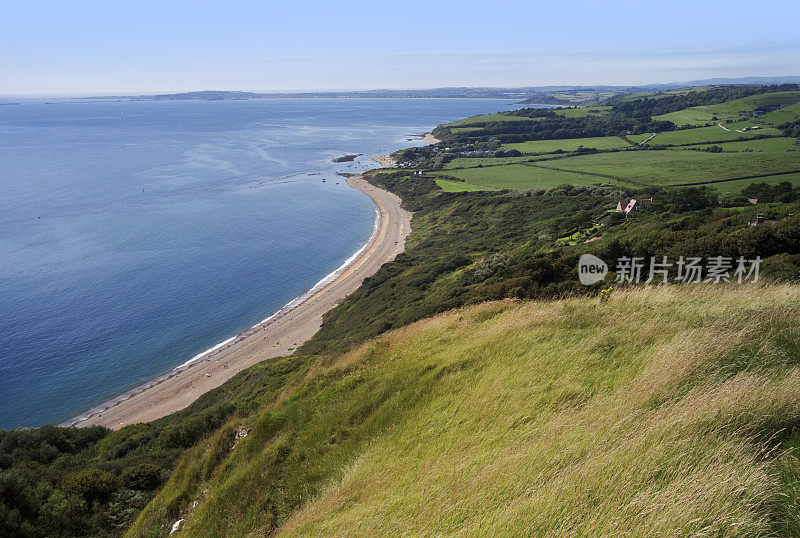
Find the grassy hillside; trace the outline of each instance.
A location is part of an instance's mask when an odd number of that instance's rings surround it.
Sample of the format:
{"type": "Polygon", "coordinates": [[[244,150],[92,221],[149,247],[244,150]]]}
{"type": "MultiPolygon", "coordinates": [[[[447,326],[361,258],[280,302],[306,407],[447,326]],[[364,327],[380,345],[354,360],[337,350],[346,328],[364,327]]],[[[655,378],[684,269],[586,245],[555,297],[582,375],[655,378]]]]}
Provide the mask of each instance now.
{"type": "MultiPolygon", "coordinates": [[[[611,99],[606,106],[551,109],[524,109],[480,116],[437,127],[435,133],[444,143],[431,147],[410,149],[398,152],[398,160],[409,168],[422,169],[442,180],[458,180],[441,186],[450,192],[484,189],[548,189],[562,184],[581,185],[610,184],[626,190],[649,186],[678,186],[700,183],[712,185],[720,192],[733,192],[722,181],[745,179],[770,182],[773,174],[800,171],[800,144],[797,140],[800,127],[800,93],[796,84],[770,87],[727,87],[686,89],[679,91],[611,99]]],[[[794,175],[787,175],[788,181],[798,185],[794,175]]]]}
{"type": "Polygon", "coordinates": [[[659,150],[602,152],[598,153],[569,155],[556,159],[544,159],[504,164],[476,164],[461,168],[449,168],[441,172],[443,176],[464,180],[464,191],[473,186],[521,190],[534,189],[549,189],[563,184],[582,185],[610,184],[625,188],[683,185],[697,183],[713,184],[718,181],[745,177],[754,178],[775,174],[800,171],[800,152],[792,140],[781,137],[779,143],[767,144],[745,143],[741,148],[730,146],[728,150],[717,153],[680,148],[659,150]],[[750,147],[754,152],[742,152],[743,147],[750,147]]]}
{"type": "Polygon", "coordinates": [[[692,107],[662,115],[656,116],[657,119],[685,125],[703,125],[712,121],[738,120],[749,116],[749,112],[763,107],[772,106],[786,107],[800,102],[800,91],[787,91],[756,95],[712,105],[692,107]]]}
{"type": "Polygon", "coordinates": [[[800,419],[800,287],[748,285],[743,286],[644,288],[615,292],[605,305],[591,297],[548,302],[494,302],[447,313],[377,338],[348,353],[311,366],[301,381],[290,384],[272,405],[232,423],[185,455],[164,489],[141,515],[130,536],[165,535],[174,519],[186,518],[185,535],[398,535],[402,534],[473,535],[567,534],[600,535],[783,535],[799,533],[800,463],[793,451],[800,439],[795,430],[800,419]],[[233,433],[236,426],[250,432],[234,446],[233,433]]]}

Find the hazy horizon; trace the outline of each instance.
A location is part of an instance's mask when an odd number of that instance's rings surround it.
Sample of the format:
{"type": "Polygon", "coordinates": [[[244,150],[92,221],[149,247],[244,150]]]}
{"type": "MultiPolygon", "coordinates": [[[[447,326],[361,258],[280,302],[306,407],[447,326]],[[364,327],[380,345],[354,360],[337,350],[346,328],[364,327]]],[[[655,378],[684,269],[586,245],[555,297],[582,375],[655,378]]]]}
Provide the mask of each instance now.
{"type": "Polygon", "coordinates": [[[637,85],[721,78],[784,76],[800,75],[800,43],[794,27],[800,7],[784,2],[760,2],[757,10],[746,2],[691,2],[680,0],[657,6],[611,2],[598,9],[594,3],[575,1],[567,13],[557,6],[510,2],[493,10],[476,3],[430,3],[412,0],[400,6],[376,5],[367,2],[307,3],[301,13],[295,6],[266,5],[250,0],[234,0],[230,2],[177,0],[167,3],[144,0],[134,8],[87,0],[66,4],[42,0],[5,6],[0,28],[0,95],[78,95],[168,93],[208,89],[268,92],[382,89],[420,89],[457,86],[498,87],[565,85],[637,85]]]}

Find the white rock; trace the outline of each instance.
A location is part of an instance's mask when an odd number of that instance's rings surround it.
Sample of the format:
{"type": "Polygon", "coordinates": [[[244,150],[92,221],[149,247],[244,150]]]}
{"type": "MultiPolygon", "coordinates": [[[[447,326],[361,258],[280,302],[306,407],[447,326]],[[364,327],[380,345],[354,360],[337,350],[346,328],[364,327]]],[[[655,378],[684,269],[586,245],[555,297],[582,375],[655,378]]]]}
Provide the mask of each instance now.
{"type": "Polygon", "coordinates": [[[185,520],[183,519],[178,519],[172,526],[172,528],[169,534],[170,536],[175,533],[181,530],[183,526],[185,520]]]}

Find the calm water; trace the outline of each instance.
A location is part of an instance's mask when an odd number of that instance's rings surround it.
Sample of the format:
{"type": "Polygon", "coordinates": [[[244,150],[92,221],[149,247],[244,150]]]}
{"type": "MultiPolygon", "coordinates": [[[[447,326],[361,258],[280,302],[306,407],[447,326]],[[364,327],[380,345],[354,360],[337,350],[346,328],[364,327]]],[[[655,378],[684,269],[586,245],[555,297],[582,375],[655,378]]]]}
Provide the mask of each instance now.
{"type": "Polygon", "coordinates": [[[59,423],[167,371],[200,352],[262,320],[341,265],[370,236],[375,210],[367,196],[347,186],[337,173],[374,167],[366,156],[353,163],[333,164],[331,158],[347,153],[379,154],[415,144],[406,135],[427,131],[440,122],[514,107],[510,101],[472,100],[332,100],[321,99],[212,102],[24,102],[14,106],[0,106],[0,428],[59,423]]]}

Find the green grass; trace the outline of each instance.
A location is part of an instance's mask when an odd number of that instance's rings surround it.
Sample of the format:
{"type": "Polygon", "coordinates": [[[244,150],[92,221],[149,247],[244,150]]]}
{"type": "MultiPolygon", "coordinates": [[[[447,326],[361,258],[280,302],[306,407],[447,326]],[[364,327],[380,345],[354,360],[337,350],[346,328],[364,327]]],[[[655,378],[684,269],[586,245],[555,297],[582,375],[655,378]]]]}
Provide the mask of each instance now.
{"type": "Polygon", "coordinates": [[[636,92],[622,95],[621,102],[647,97],[652,99],[656,99],[673,95],[678,95],[688,93],[694,91],[701,91],[709,89],[709,86],[694,86],[690,87],[687,87],[662,91],[640,92],[636,92]]]}
{"type": "Polygon", "coordinates": [[[475,157],[457,158],[445,164],[443,169],[468,168],[479,166],[494,166],[506,164],[512,164],[522,162],[527,162],[535,159],[530,156],[519,156],[515,157],[502,157],[496,158],[492,157],[486,158],[475,157]]]}
{"type": "Polygon", "coordinates": [[[530,118],[498,114],[485,114],[467,118],[454,122],[448,124],[444,124],[444,126],[453,127],[466,127],[474,123],[493,122],[522,121],[527,121],[532,119],[530,118]]]}
{"type": "Polygon", "coordinates": [[[759,139],[755,140],[723,143],[719,144],[725,151],[741,151],[746,148],[749,148],[756,151],[785,152],[789,150],[800,151],[800,145],[796,144],[796,139],[789,137],[775,137],[773,138],[759,139]]]}
{"type": "Polygon", "coordinates": [[[799,119],[800,117],[800,103],[796,103],[796,104],[784,106],[775,111],[764,114],[755,119],[757,121],[776,126],[799,119]]]}
{"type": "Polygon", "coordinates": [[[791,183],[795,186],[800,186],[800,173],[785,174],[774,176],[767,176],[762,178],[758,178],[718,183],[713,185],[716,190],[721,193],[729,192],[738,194],[744,188],[753,183],[759,183],[763,182],[768,184],[773,185],[783,182],[787,182],[791,183]]]}
{"type": "Polygon", "coordinates": [[[472,184],[440,179],[436,179],[436,184],[445,192],[468,192],[494,190],[490,187],[486,187],[472,184]]]}
{"type": "Polygon", "coordinates": [[[723,285],[616,290],[605,305],[593,297],[552,302],[488,303],[443,314],[387,334],[335,359],[316,363],[274,403],[230,424],[186,454],[162,491],[139,518],[130,536],[166,535],[175,519],[185,518],[185,536],[390,536],[409,535],[740,536],[795,535],[800,532],[797,503],[800,493],[795,428],[800,418],[800,329],[800,287],[723,285]],[[249,435],[234,444],[234,427],[249,428],[249,435]]]}
{"type": "Polygon", "coordinates": [[[600,137],[567,139],[551,140],[531,141],[519,143],[503,144],[504,149],[515,149],[523,153],[543,153],[552,152],[560,149],[564,151],[572,151],[576,150],[580,147],[591,148],[595,148],[599,150],[622,148],[630,145],[620,138],[615,136],[610,136],[606,137],[600,137]]]}
{"type": "Polygon", "coordinates": [[[611,110],[611,106],[598,106],[594,107],[585,107],[570,109],[563,109],[553,110],[556,114],[567,117],[583,117],[591,115],[595,115],[602,112],[606,111],[611,110]]]}
{"type": "Polygon", "coordinates": [[[672,150],[631,151],[574,156],[542,163],[542,166],[550,166],[565,170],[602,174],[641,185],[672,185],[716,180],[787,171],[800,170],[800,153],[795,152],[713,153],[676,149],[672,150]]]}
{"type": "Polygon", "coordinates": [[[758,121],[724,125],[725,128],[718,126],[703,127],[661,132],[648,142],[648,144],[678,145],[708,143],[760,136],[778,136],[781,132],[774,128],[761,126],[759,129],[742,132],[736,130],[758,125],[758,121]]]}
{"type": "Polygon", "coordinates": [[[654,133],[645,133],[641,134],[627,135],[627,138],[633,142],[636,143],[640,144],[650,137],[654,133]]]}
{"type": "Polygon", "coordinates": [[[453,127],[451,130],[455,133],[465,133],[479,131],[482,129],[479,127],[453,127]]]}
{"type": "Polygon", "coordinates": [[[759,94],[718,104],[694,107],[654,117],[653,119],[671,121],[677,125],[700,125],[714,121],[724,121],[730,119],[736,121],[742,117],[742,113],[747,113],[761,106],[772,105],[786,106],[800,102],[800,92],[792,91],[788,92],[782,92],[759,94]],[[714,116],[718,120],[713,120],[714,116]]]}
{"type": "Polygon", "coordinates": [[[565,184],[582,185],[607,184],[610,180],[572,172],[566,172],[529,166],[521,164],[510,164],[512,165],[454,170],[448,170],[447,174],[457,177],[470,184],[485,186],[501,189],[525,190],[534,189],[546,189],[565,184]]]}
{"type": "MultiPolygon", "coordinates": [[[[533,166],[525,164],[512,164],[501,166],[485,166],[480,168],[448,169],[446,173],[471,184],[496,188],[522,190],[554,187],[566,183],[577,185],[616,184],[626,187],[652,185],[666,186],[702,182],[712,182],[717,180],[800,170],[800,152],[770,151],[743,153],[712,153],[682,149],[667,150],[627,151],[581,155],[535,162],[533,166]]],[[[756,146],[755,141],[743,143],[756,146]]],[[[776,147],[784,142],[772,142],[776,147]]]]}

